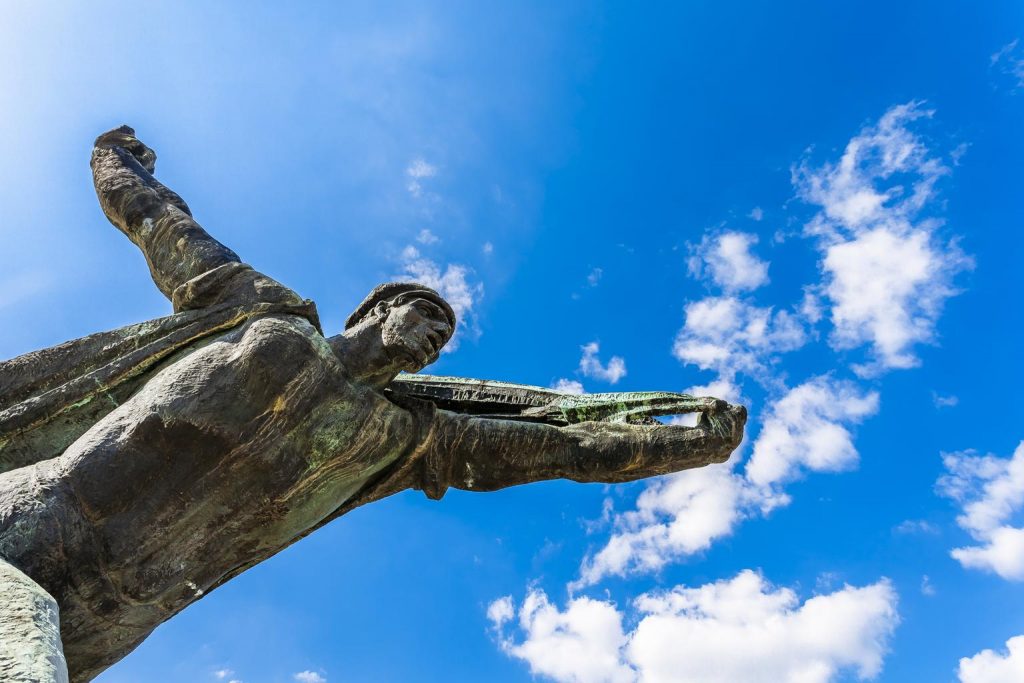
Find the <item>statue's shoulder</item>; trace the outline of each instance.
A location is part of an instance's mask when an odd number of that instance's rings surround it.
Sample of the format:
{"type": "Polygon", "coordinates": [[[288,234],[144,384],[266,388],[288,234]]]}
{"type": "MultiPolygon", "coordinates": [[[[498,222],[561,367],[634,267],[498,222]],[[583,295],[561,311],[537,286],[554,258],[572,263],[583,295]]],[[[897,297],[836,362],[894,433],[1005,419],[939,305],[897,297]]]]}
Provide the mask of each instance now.
{"type": "Polygon", "coordinates": [[[289,308],[295,313],[306,318],[322,335],[322,330],[314,303],[272,278],[254,269],[250,265],[238,262],[230,262],[209,270],[177,287],[171,294],[175,312],[206,309],[227,306],[249,307],[261,305],[266,306],[272,305],[289,308]]]}
{"type": "Polygon", "coordinates": [[[286,368],[298,358],[317,358],[326,368],[334,357],[320,332],[313,302],[261,302],[239,305],[229,302],[206,308],[182,311],[173,315],[95,334],[0,362],[0,473],[55,457],[96,422],[127,399],[161,369],[219,339],[252,333],[248,339],[262,355],[250,357],[264,360],[268,366],[286,368]]]}
{"type": "Polygon", "coordinates": [[[258,354],[264,357],[270,363],[281,365],[293,364],[301,359],[314,356],[333,363],[339,363],[326,339],[307,317],[287,309],[253,317],[224,337],[240,344],[242,353],[258,354]]]}

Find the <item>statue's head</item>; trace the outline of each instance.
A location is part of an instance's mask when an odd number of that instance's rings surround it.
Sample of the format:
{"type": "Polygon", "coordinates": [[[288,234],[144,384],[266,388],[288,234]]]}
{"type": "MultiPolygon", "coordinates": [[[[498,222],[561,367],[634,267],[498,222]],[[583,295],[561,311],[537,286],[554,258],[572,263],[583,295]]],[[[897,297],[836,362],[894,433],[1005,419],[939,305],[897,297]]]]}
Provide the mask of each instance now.
{"type": "Polygon", "coordinates": [[[449,341],[455,330],[456,316],[450,305],[434,290],[422,284],[407,282],[392,282],[376,286],[346,321],[343,344],[336,344],[335,348],[344,348],[344,363],[359,376],[371,380],[384,377],[387,381],[400,371],[417,372],[437,359],[442,348],[449,341]]]}

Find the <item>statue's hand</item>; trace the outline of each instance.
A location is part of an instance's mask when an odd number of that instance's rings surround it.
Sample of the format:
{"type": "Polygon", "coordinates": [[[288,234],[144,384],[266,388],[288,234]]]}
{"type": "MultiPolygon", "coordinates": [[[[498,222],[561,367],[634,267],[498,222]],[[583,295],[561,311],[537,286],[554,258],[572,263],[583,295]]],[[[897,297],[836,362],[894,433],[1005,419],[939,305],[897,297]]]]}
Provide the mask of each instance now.
{"type": "Polygon", "coordinates": [[[95,148],[106,149],[119,148],[127,152],[138,161],[147,172],[153,173],[155,169],[156,153],[150,148],[136,138],[134,129],[126,125],[122,125],[99,136],[95,142],[95,148]]]}
{"type": "Polygon", "coordinates": [[[698,427],[702,427],[721,437],[725,437],[733,444],[733,448],[739,445],[743,437],[743,432],[747,417],[746,408],[740,405],[733,405],[720,399],[715,399],[711,408],[701,413],[698,422],[698,427]]]}

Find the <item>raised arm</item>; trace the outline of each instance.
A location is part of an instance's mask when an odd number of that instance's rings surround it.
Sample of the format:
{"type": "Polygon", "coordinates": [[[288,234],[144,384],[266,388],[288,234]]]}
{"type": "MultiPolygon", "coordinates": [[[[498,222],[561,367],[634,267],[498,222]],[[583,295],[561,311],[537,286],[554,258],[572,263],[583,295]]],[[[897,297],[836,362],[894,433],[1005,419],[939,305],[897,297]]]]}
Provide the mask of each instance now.
{"type": "Polygon", "coordinates": [[[746,410],[720,401],[717,408],[701,415],[696,427],[588,422],[561,427],[529,422],[482,418],[439,410],[426,460],[424,490],[441,494],[448,486],[471,491],[490,491],[529,482],[561,478],[582,482],[620,483],[725,461],[742,440],[746,410]]]}
{"type": "Polygon", "coordinates": [[[215,268],[241,261],[235,253],[209,235],[192,217],[187,204],[176,194],[154,178],[156,154],[136,138],[133,128],[122,126],[98,137],[92,153],[91,164],[95,187],[101,206],[108,219],[145,253],[153,279],[160,291],[170,298],[177,287],[192,279],[215,268]]]}

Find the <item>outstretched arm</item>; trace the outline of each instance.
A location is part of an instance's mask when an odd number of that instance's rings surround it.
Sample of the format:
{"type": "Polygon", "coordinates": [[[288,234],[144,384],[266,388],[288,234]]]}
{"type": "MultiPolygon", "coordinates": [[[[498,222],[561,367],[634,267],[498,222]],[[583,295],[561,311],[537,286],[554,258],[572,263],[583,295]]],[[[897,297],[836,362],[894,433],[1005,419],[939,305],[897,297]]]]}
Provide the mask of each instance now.
{"type": "Polygon", "coordinates": [[[187,204],[176,194],[154,178],[156,154],[137,139],[132,127],[122,126],[102,135],[96,140],[91,159],[95,188],[102,208],[108,219],[137,245],[145,254],[153,279],[160,291],[170,298],[177,287],[197,276],[225,264],[239,262],[239,256],[209,235],[192,217],[187,204]]]}
{"type": "Polygon", "coordinates": [[[474,417],[439,410],[426,461],[424,489],[431,495],[440,495],[448,486],[471,491],[490,491],[529,482],[560,478],[583,482],[620,483],[725,461],[742,440],[746,410],[720,401],[716,408],[702,415],[696,427],[587,422],[561,427],[536,423],[474,417]]]}

